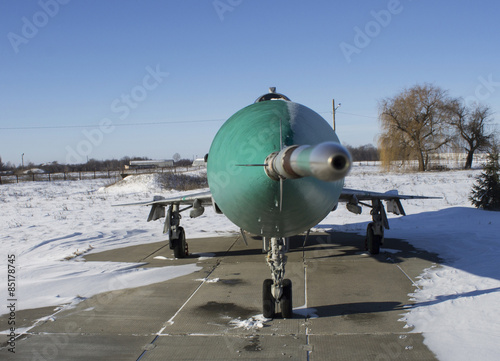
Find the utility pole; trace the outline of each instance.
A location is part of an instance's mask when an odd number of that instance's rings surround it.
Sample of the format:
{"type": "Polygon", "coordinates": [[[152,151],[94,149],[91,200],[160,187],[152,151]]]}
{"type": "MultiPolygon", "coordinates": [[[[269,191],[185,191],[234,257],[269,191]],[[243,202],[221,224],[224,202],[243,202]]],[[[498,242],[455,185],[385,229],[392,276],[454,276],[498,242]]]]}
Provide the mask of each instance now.
{"type": "Polygon", "coordinates": [[[24,169],[24,153],[22,153],[22,169],[24,169]]]}
{"type": "Polygon", "coordinates": [[[335,101],[336,100],[332,99],[333,118],[333,129],[335,132],[336,128],[336,118],[335,120],[336,111],[341,105],[341,103],[340,102],[336,108],[335,105],[335,101]]]}

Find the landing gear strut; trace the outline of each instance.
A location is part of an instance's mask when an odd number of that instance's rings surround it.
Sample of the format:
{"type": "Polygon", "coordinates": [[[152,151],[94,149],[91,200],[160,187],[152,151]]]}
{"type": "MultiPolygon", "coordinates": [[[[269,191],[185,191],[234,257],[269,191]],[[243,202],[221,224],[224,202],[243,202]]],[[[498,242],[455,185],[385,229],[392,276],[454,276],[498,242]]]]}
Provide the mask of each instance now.
{"type": "MultiPolygon", "coordinates": [[[[292,297],[292,281],[284,278],[285,271],[285,267],[287,259],[286,253],[287,249],[286,239],[280,238],[272,237],[270,241],[267,257],[267,261],[272,273],[272,279],[266,279],[263,284],[263,315],[267,318],[273,318],[276,312],[278,304],[281,311],[282,318],[291,318],[293,314],[292,297]]],[[[264,244],[267,244],[268,240],[264,239],[264,244]]]]}
{"type": "Polygon", "coordinates": [[[379,254],[380,250],[380,246],[383,244],[384,238],[384,229],[389,229],[387,217],[383,204],[379,199],[372,199],[372,208],[371,213],[373,221],[368,224],[367,228],[366,241],[365,248],[372,254],[379,254]]]}
{"type": "Polygon", "coordinates": [[[183,258],[188,255],[187,246],[184,229],[180,225],[180,221],[181,217],[178,204],[173,204],[169,206],[169,208],[165,220],[165,233],[168,233],[169,241],[169,247],[173,250],[175,258],[183,258]]]}
{"type": "Polygon", "coordinates": [[[383,227],[382,230],[382,237],[381,235],[377,235],[376,236],[375,231],[377,228],[374,222],[370,222],[367,227],[366,239],[366,243],[365,247],[370,253],[371,254],[379,254],[383,238],[383,227]]]}

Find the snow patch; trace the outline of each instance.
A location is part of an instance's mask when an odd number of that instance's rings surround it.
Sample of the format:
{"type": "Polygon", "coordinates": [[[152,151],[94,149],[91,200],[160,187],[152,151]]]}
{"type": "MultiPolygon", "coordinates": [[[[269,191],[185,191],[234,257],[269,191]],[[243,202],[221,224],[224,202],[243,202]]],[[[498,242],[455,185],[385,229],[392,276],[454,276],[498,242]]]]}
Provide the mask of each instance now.
{"type": "Polygon", "coordinates": [[[208,283],[218,283],[220,280],[220,278],[215,278],[211,279],[205,278],[201,278],[203,279],[196,279],[195,281],[203,282],[208,283]]]}
{"type": "Polygon", "coordinates": [[[262,314],[258,314],[260,315],[253,316],[245,320],[241,320],[240,318],[232,320],[228,323],[235,328],[242,328],[246,330],[251,330],[260,329],[264,327],[266,322],[268,322],[272,320],[272,319],[265,318],[262,314]]]}
{"type": "Polygon", "coordinates": [[[175,260],[175,258],[169,258],[162,256],[157,256],[153,257],[153,259],[162,260],[175,260]]]}
{"type": "Polygon", "coordinates": [[[197,256],[199,261],[211,259],[211,258],[215,257],[215,253],[192,253],[192,255],[197,256]]]}
{"type": "Polygon", "coordinates": [[[385,248],[381,248],[380,251],[380,252],[394,254],[402,252],[401,250],[389,249],[385,248]]]}

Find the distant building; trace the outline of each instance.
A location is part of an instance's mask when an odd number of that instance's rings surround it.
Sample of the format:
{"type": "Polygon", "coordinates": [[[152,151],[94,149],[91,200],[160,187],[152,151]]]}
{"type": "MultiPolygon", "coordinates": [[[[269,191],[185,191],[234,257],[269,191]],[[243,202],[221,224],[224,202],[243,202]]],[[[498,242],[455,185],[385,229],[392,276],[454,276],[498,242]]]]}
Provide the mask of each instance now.
{"type": "MultiPolygon", "coordinates": [[[[468,153],[461,152],[463,153],[442,152],[444,153],[434,153],[430,154],[430,160],[432,161],[444,163],[450,163],[452,162],[461,163],[465,162],[468,153]]],[[[486,161],[487,153],[479,152],[474,152],[474,162],[482,162],[486,161]]]]}
{"type": "Polygon", "coordinates": [[[125,169],[145,169],[158,168],[173,167],[174,165],[174,161],[170,159],[165,159],[163,160],[144,160],[130,161],[130,165],[129,166],[125,166],[125,169]]]}
{"type": "Polygon", "coordinates": [[[26,174],[42,174],[46,172],[42,169],[36,168],[30,168],[32,169],[25,170],[21,173],[26,174]]]}
{"type": "Polygon", "coordinates": [[[192,164],[193,167],[206,167],[206,162],[204,158],[198,158],[194,160],[192,164]]]}

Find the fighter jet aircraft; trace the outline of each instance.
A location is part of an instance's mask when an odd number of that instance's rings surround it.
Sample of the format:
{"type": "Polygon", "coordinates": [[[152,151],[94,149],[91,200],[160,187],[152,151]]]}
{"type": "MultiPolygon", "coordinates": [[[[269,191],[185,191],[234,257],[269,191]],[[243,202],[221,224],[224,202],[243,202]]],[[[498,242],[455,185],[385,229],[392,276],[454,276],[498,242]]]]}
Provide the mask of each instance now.
{"type": "Polygon", "coordinates": [[[336,208],[339,202],[346,202],[348,211],[361,214],[361,204],[370,207],[373,220],[367,227],[366,246],[371,254],[377,254],[384,239],[384,232],[389,226],[383,201],[387,201],[387,210],[393,213],[405,215],[400,199],[430,198],[428,197],[400,195],[396,192],[378,193],[343,188],[344,179],[351,169],[352,159],[346,148],[341,145],[335,131],[320,115],[303,105],[293,102],[283,94],[276,93],[275,88],[270,88],[270,92],[260,97],[252,104],[238,111],[225,122],[214,138],[207,156],[207,176],[210,191],[182,197],[171,198],[155,197],[153,201],[138,204],[152,206],[147,221],[155,220],[165,217],[164,233],[168,234],[169,244],[176,258],[186,257],[186,240],[184,228],[180,226],[181,212],[189,210],[192,218],[202,215],[206,206],[213,206],[216,212],[223,214],[244,232],[262,237],[267,262],[271,270],[272,278],[263,281],[263,315],[271,319],[280,308],[283,319],[292,317],[292,282],[285,277],[287,238],[307,231],[317,224],[336,208]]]}

